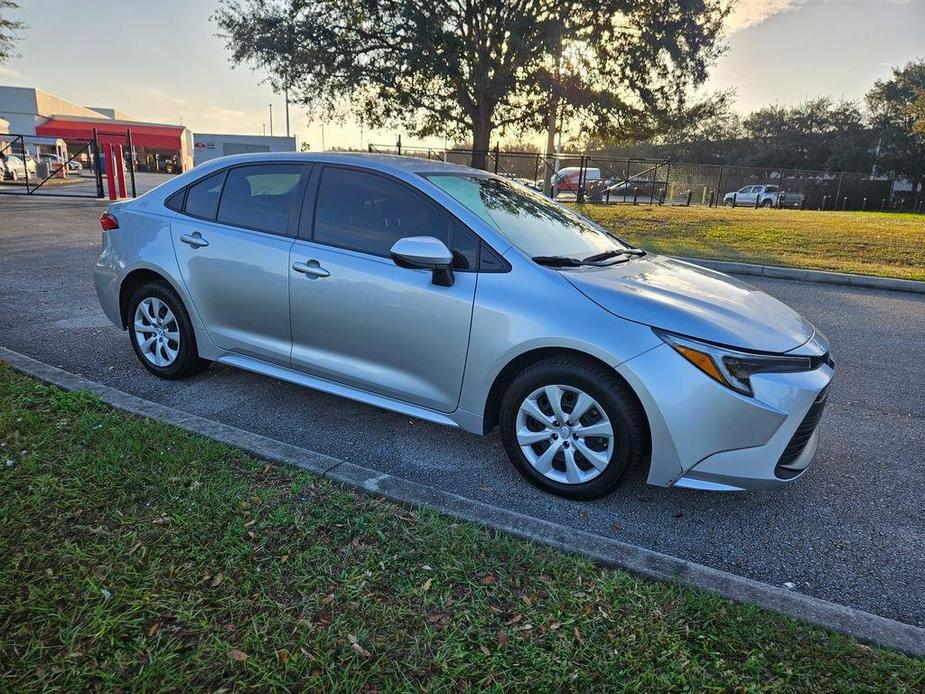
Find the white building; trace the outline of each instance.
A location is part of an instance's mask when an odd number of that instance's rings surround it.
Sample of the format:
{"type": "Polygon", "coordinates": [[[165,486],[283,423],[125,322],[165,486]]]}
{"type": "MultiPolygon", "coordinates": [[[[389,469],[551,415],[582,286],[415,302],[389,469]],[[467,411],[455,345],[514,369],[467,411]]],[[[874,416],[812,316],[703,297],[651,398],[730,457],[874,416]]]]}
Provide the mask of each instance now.
{"type": "Polygon", "coordinates": [[[194,165],[219,157],[236,154],[262,152],[293,152],[297,149],[295,137],[277,136],[243,135],[204,133],[193,133],[193,141],[194,165]]]}

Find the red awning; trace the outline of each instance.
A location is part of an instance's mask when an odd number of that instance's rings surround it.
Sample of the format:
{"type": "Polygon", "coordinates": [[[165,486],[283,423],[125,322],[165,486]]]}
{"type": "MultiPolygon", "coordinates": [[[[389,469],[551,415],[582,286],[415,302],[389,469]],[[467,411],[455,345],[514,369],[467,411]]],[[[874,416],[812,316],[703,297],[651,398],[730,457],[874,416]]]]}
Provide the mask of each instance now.
{"type": "Polygon", "coordinates": [[[36,127],[36,135],[75,140],[91,140],[93,136],[93,129],[97,128],[101,143],[125,144],[125,132],[131,130],[133,144],[137,147],[158,148],[178,151],[182,149],[181,144],[182,134],[185,128],[181,126],[139,124],[114,120],[103,122],[73,120],[62,118],[51,118],[36,127]]]}

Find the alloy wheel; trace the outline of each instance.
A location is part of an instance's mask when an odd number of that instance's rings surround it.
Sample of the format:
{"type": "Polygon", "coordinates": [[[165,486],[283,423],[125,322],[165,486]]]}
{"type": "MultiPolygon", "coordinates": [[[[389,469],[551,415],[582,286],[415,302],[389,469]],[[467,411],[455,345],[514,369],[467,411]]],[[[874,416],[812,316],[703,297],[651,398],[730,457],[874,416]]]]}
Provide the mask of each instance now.
{"type": "Polygon", "coordinates": [[[138,304],[134,316],[134,326],[135,338],[140,351],[146,360],[154,366],[162,368],[170,366],[177,358],[180,347],[180,334],[177,320],[170,308],[164,301],[156,297],[147,297],[138,304]]]}
{"type": "Polygon", "coordinates": [[[581,484],[597,478],[607,467],[613,454],[615,440],[614,429],[603,408],[593,397],[576,387],[563,385],[547,385],[533,391],[520,405],[516,417],[515,432],[518,445],[529,463],[541,474],[549,479],[562,484],[581,484]]]}

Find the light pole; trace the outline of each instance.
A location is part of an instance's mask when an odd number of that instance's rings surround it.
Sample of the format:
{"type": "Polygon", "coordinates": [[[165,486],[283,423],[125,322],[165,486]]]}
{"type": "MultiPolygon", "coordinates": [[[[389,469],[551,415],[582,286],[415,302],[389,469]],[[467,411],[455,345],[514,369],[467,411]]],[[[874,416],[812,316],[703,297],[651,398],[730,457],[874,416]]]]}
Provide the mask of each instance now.
{"type": "Polygon", "coordinates": [[[266,134],[266,123],[262,124],[262,133],[264,137],[266,134]]]}
{"type": "Polygon", "coordinates": [[[284,88],[285,105],[286,127],[286,136],[289,137],[290,135],[290,121],[289,108],[288,87],[284,88]]]}
{"type": "Polygon", "coordinates": [[[270,103],[269,105],[268,103],[269,109],[269,114],[270,134],[272,137],[273,133],[273,120],[272,107],[272,103],[270,103]]]}
{"type": "Polygon", "coordinates": [[[324,129],[324,125],[322,121],[321,126],[321,152],[325,151],[325,144],[324,129]]]}

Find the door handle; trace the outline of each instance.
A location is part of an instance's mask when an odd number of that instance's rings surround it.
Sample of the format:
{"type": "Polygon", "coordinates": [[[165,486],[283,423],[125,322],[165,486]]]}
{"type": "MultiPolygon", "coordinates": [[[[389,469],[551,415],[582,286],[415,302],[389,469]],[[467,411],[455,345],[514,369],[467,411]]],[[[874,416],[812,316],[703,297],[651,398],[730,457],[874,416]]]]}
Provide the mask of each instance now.
{"type": "Polygon", "coordinates": [[[307,275],[314,278],[324,278],[330,276],[330,272],[324,268],[322,268],[317,260],[311,259],[305,263],[299,262],[292,263],[292,269],[297,272],[307,275]]]}
{"type": "Polygon", "coordinates": [[[194,248],[204,247],[209,245],[209,242],[202,238],[200,232],[195,232],[192,234],[184,234],[180,236],[180,240],[194,248]]]}

